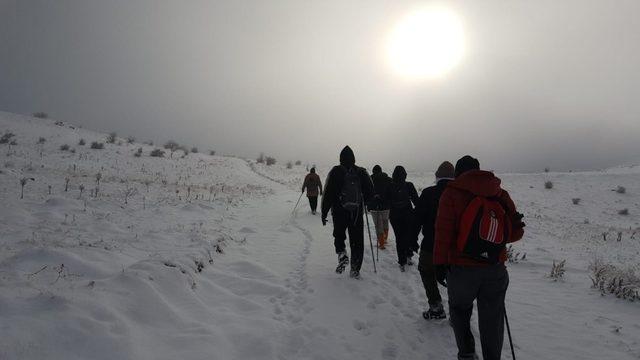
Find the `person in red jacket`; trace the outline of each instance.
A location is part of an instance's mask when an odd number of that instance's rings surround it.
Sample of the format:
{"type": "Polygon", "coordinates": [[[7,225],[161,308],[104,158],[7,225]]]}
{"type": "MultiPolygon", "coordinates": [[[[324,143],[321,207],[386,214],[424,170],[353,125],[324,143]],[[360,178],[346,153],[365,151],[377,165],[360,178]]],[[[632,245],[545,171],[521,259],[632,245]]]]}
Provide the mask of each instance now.
{"type": "MultiPolygon", "coordinates": [[[[442,285],[447,286],[451,324],[454,330],[458,351],[458,359],[478,359],[475,350],[475,341],[470,328],[470,320],[473,308],[473,302],[477,301],[479,328],[483,360],[500,360],[504,334],[504,300],[509,281],[508,273],[504,264],[507,258],[504,244],[520,240],[523,235],[524,223],[507,191],[500,188],[501,181],[491,172],[479,170],[479,163],[477,159],[467,155],[458,160],[455,167],[455,179],[448,183],[440,199],[436,221],[433,263],[436,267],[436,278],[442,285]],[[466,247],[459,246],[465,241],[464,235],[459,236],[466,220],[463,215],[472,202],[479,198],[483,204],[496,203],[503,208],[499,229],[506,229],[499,234],[502,247],[497,247],[495,256],[490,257],[474,256],[469,254],[466,247]]],[[[489,239],[494,240],[496,232],[491,230],[496,216],[492,211],[489,225],[489,239]]],[[[477,224],[476,233],[481,232],[481,226],[477,224]]],[[[475,236],[478,240],[484,236],[475,236]]]]}
{"type": "Polygon", "coordinates": [[[316,214],[318,195],[322,195],[322,184],[320,178],[316,173],[315,167],[312,167],[309,174],[306,175],[302,186],[302,193],[306,190],[312,214],[316,214]]]}

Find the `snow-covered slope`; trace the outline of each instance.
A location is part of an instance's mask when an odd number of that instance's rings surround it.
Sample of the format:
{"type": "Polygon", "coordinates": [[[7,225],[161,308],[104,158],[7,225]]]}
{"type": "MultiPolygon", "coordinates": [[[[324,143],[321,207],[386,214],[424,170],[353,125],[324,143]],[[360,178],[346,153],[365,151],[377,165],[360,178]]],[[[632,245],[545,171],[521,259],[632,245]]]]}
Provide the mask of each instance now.
{"type": "MultiPolygon", "coordinates": [[[[88,149],[91,141],[104,141],[106,135],[30,117],[0,113],[0,135],[11,130],[18,145],[0,144],[0,330],[0,359],[454,359],[456,348],[448,322],[427,322],[419,316],[426,301],[416,268],[401,274],[396,267],[394,250],[381,251],[377,274],[373,273],[370,251],[367,247],[361,281],[334,274],[335,259],[330,226],[322,227],[319,217],[309,214],[304,198],[295,216],[291,216],[305,168],[268,167],[241,159],[192,154],[184,158],[151,158],[148,153],[155,147],[138,144],[106,144],[103,150],[88,149]],[[24,199],[20,199],[21,178],[34,178],[25,185],[24,199]],[[76,152],[59,150],[66,143],[76,152]],[[86,146],[77,145],[80,138],[86,139],[86,146]],[[141,146],[142,156],[133,155],[141,146]],[[44,136],[45,144],[35,144],[44,136]]],[[[526,253],[526,259],[510,264],[511,283],[507,303],[516,349],[521,359],[640,359],[640,309],[636,303],[602,295],[590,287],[588,264],[595,255],[618,267],[638,269],[638,229],[640,171],[628,170],[589,173],[502,175],[505,184],[527,217],[527,236],[514,247],[515,252],[526,253]],[[547,277],[553,261],[567,260],[565,279],[556,282],[547,277]],[[543,189],[547,179],[555,184],[551,190],[543,189]],[[610,190],[624,185],[625,195],[610,190]],[[579,205],[572,205],[571,198],[581,198],[579,205]],[[625,207],[630,215],[617,215],[625,207]]],[[[415,182],[428,185],[433,179],[426,175],[415,182]]],[[[327,169],[318,169],[323,180],[327,169]]]]}

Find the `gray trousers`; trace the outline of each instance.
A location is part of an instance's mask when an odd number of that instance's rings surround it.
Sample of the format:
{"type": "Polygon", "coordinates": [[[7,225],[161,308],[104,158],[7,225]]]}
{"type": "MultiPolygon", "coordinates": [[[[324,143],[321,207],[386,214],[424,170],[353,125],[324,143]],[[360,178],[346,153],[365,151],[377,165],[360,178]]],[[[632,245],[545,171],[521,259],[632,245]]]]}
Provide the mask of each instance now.
{"type": "Polygon", "coordinates": [[[370,213],[372,217],[376,232],[378,238],[380,238],[383,234],[389,230],[389,214],[390,210],[383,210],[379,211],[371,210],[370,213]]]}
{"type": "Polygon", "coordinates": [[[477,300],[479,330],[482,352],[484,360],[500,360],[504,337],[504,300],[509,281],[509,277],[504,263],[484,267],[458,266],[452,266],[447,276],[450,318],[458,348],[458,360],[476,359],[475,350],[475,341],[470,328],[470,320],[473,309],[473,301],[477,300]]]}

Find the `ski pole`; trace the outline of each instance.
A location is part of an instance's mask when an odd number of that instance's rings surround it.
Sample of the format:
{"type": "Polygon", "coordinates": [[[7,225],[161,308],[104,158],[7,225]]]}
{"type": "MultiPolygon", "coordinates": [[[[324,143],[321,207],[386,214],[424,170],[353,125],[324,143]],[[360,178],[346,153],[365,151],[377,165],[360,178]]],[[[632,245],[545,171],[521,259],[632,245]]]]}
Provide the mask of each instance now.
{"type": "Polygon", "coordinates": [[[506,312],[506,307],[504,310],[504,315],[505,323],[507,328],[508,336],[510,344],[512,355],[513,360],[516,360],[516,358],[513,343],[510,328],[507,315],[506,312]]]}
{"type": "Polygon", "coordinates": [[[302,196],[304,192],[301,192],[301,193],[296,203],[292,212],[292,216],[294,214],[300,201],[302,196]]]}
{"type": "Polygon", "coordinates": [[[374,273],[377,273],[376,262],[376,258],[375,260],[372,242],[370,227],[368,219],[367,210],[364,204],[364,199],[363,201],[363,210],[365,211],[365,215],[370,243],[372,255],[372,259],[374,267],[374,273]]]}

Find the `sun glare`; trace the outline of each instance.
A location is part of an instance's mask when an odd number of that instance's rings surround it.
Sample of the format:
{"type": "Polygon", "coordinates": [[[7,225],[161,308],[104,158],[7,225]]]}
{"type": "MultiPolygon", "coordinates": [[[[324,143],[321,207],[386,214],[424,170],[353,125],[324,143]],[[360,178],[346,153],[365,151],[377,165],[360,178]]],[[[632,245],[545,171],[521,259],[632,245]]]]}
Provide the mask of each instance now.
{"type": "Polygon", "coordinates": [[[387,55],[391,66],[396,73],[407,78],[440,78],[453,68],[461,61],[464,51],[464,37],[462,23],[456,14],[446,9],[438,8],[418,10],[404,17],[391,31],[387,45],[387,55]]]}

